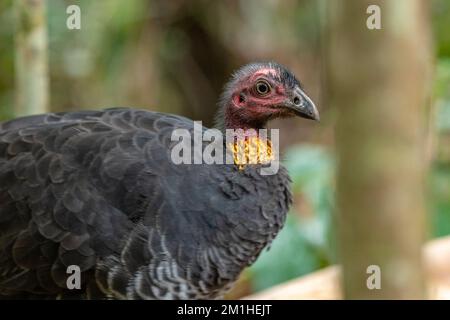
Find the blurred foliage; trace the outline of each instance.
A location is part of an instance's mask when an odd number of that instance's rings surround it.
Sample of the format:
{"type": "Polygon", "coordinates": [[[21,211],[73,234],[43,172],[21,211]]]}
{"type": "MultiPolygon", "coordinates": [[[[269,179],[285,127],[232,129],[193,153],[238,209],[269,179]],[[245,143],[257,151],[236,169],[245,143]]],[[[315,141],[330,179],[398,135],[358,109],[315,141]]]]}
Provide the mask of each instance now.
{"type": "Polygon", "coordinates": [[[437,114],[435,127],[438,131],[438,134],[444,134],[450,132],[450,58],[444,57],[446,58],[439,58],[436,69],[435,86],[435,94],[437,114]]]}
{"type": "Polygon", "coordinates": [[[332,220],[333,177],[334,162],[330,154],[323,147],[303,145],[294,147],[287,152],[285,163],[293,182],[293,190],[296,197],[294,205],[289,215],[285,226],[277,237],[268,251],[263,252],[258,260],[251,268],[251,277],[255,290],[260,290],[273,285],[308,273],[334,262],[334,254],[332,220]]]}
{"type": "Polygon", "coordinates": [[[450,165],[448,164],[444,166],[435,165],[430,175],[430,202],[432,210],[431,215],[431,219],[432,235],[435,237],[450,235],[450,165]]]}
{"type": "Polygon", "coordinates": [[[432,235],[437,237],[450,234],[450,58],[450,52],[444,52],[445,57],[439,57],[437,62],[435,84],[436,113],[435,120],[435,126],[437,141],[435,144],[435,156],[429,179],[430,192],[429,201],[430,207],[432,211],[431,219],[432,235]]]}
{"type": "MultiPolygon", "coordinates": [[[[294,193],[304,195],[300,200],[297,196],[293,209],[285,227],[274,241],[271,250],[264,252],[252,268],[251,278],[255,290],[260,290],[281,282],[297,277],[329,264],[336,262],[335,255],[333,221],[333,189],[334,161],[328,147],[321,145],[315,146],[302,145],[291,147],[287,153],[286,165],[293,180],[294,193]],[[309,206],[298,206],[299,202],[309,202],[309,206]],[[312,209],[313,213],[312,218],[308,212],[312,209]]],[[[435,144],[433,161],[428,179],[428,193],[430,229],[431,237],[450,235],[450,30],[450,2],[443,0],[433,1],[433,25],[436,47],[436,66],[434,84],[434,92],[435,122],[433,127],[436,131],[437,140],[435,144]]]]}
{"type": "Polygon", "coordinates": [[[450,58],[450,17],[450,2],[446,0],[434,0],[432,8],[432,19],[433,29],[435,34],[437,55],[441,58],[446,57],[450,58]]]}
{"type": "MultiPolygon", "coordinates": [[[[48,24],[50,55],[51,111],[60,111],[99,108],[114,106],[133,106],[180,114],[202,121],[208,126],[212,125],[216,102],[225,80],[236,67],[254,60],[276,60],[287,65],[308,80],[308,89],[318,90],[320,82],[318,70],[320,55],[316,54],[319,43],[319,30],[314,22],[319,14],[315,1],[307,0],[264,1],[252,0],[209,1],[205,0],[190,1],[186,0],[162,1],[132,0],[128,1],[114,0],[93,1],[85,0],[48,0],[48,24]],[[81,7],[81,30],[70,30],[66,28],[66,6],[75,3],[81,7]]],[[[3,0],[0,5],[0,66],[5,66],[0,74],[0,87],[1,119],[12,117],[14,80],[13,65],[13,19],[12,0],[3,0]]],[[[299,132],[300,128],[292,121],[287,122],[291,130],[299,132]]]]}
{"type": "Polygon", "coordinates": [[[12,116],[13,93],[14,85],[14,61],[13,38],[14,36],[12,8],[12,0],[4,0],[0,2],[0,121],[11,118],[12,116]]]}

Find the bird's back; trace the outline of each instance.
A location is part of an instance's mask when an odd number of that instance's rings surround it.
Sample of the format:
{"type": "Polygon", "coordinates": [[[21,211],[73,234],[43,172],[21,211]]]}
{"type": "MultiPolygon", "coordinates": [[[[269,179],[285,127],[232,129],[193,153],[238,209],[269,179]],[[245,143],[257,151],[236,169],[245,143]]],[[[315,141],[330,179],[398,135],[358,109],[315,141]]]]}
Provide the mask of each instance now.
{"type": "Polygon", "coordinates": [[[191,132],[195,128],[192,121],[182,117],[133,109],[119,108],[104,110],[40,115],[21,118],[0,124],[0,251],[0,295],[64,296],[132,298],[209,298],[218,296],[238,275],[243,268],[252,263],[267,243],[271,241],[283,224],[286,211],[291,200],[288,177],[284,169],[274,176],[261,176],[252,165],[242,170],[234,165],[176,165],[171,158],[171,150],[176,143],[171,140],[173,129],[185,129],[191,132]],[[82,290],[67,290],[68,266],[78,266],[81,271],[82,290]]]}

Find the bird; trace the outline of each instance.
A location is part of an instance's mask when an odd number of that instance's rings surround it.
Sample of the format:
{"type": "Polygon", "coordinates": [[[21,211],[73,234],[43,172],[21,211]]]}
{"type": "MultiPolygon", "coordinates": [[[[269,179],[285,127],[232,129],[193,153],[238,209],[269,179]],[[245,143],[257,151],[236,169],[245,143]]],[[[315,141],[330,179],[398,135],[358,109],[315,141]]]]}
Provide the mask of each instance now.
{"type": "MultiPolygon", "coordinates": [[[[181,116],[126,107],[41,114],[16,118],[0,124],[0,298],[5,299],[221,299],[237,280],[242,271],[253,263],[264,249],[269,246],[283,226],[292,201],[291,182],[287,171],[282,165],[275,174],[262,175],[259,169],[268,164],[259,161],[243,164],[234,159],[231,163],[175,164],[171,157],[174,146],[172,135],[175,130],[194,131],[195,121],[181,116]]],[[[254,62],[243,66],[233,73],[219,98],[215,127],[218,132],[229,130],[259,130],[267,128],[267,123],[274,118],[298,116],[306,119],[319,120],[318,110],[294,74],[277,62],[254,62]]],[[[246,135],[242,141],[250,141],[246,135]]],[[[209,128],[201,127],[202,133],[209,128]]],[[[230,150],[224,141],[225,150],[230,150]]]]}

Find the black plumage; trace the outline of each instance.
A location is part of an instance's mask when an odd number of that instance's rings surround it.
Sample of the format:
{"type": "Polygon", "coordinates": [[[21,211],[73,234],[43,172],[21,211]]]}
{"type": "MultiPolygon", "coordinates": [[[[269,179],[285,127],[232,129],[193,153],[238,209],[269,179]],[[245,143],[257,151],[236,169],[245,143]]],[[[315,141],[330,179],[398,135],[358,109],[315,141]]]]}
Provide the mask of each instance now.
{"type": "Polygon", "coordinates": [[[25,117],[0,124],[0,297],[13,298],[116,298],[139,299],[188,298],[203,299],[220,297],[237,278],[241,271],[255,260],[263,248],[271,242],[283,225],[291,199],[288,174],[283,167],[274,175],[260,175],[257,165],[249,165],[242,169],[233,164],[213,165],[175,165],[170,158],[170,151],[175,143],[170,138],[173,129],[182,128],[193,131],[193,122],[183,117],[127,108],[49,114],[25,117]],[[82,290],[67,290],[67,267],[71,265],[78,265],[82,272],[82,290]]]}

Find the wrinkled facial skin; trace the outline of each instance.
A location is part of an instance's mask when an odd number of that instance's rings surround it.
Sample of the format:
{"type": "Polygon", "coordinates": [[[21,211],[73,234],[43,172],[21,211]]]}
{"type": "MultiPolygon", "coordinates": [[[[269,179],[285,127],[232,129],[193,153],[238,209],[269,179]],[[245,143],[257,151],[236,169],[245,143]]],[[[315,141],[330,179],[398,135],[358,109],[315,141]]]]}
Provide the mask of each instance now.
{"type": "Polygon", "coordinates": [[[227,84],[219,102],[221,112],[218,113],[217,122],[219,128],[240,129],[247,129],[251,128],[255,129],[264,128],[268,121],[275,118],[282,117],[297,116],[308,119],[319,120],[319,114],[314,104],[304,91],[295,76],[284,67],[276,63],[253,63],[245,66],[238,70],[227,84]]]}
{"type": "Polygon", "coordinates": [[[242,82],[240,87],[233,96],[234,105],[239,108],[244,108],[243,112],[247,113],[249,117],[260,118],[286,116],[290,115],[291,112],[287,109],[280,107],[288,97],[286,94],[288,88],[285,87],[276,71],[272,69],[264,69],[256,72],[242,82]],[[262,83],[268,85],[268,93],[262,94],[257,90],[257,86],[262,83]]]}
{"type": "Polygon", "coordinates": [[[319,120],[318,112],[312,101],[303,91],[300,84],[291,74],[283,73],[279,69],[263,68],[250,75],[239,83],[238,89],[234,93],[232,99],[235,108],[240,109],[239,112],[243,114],[247,117],[255,120],[266,121],[278,117],[285,117],[297,115],[301,117],[315,120],[319,120]]]}

